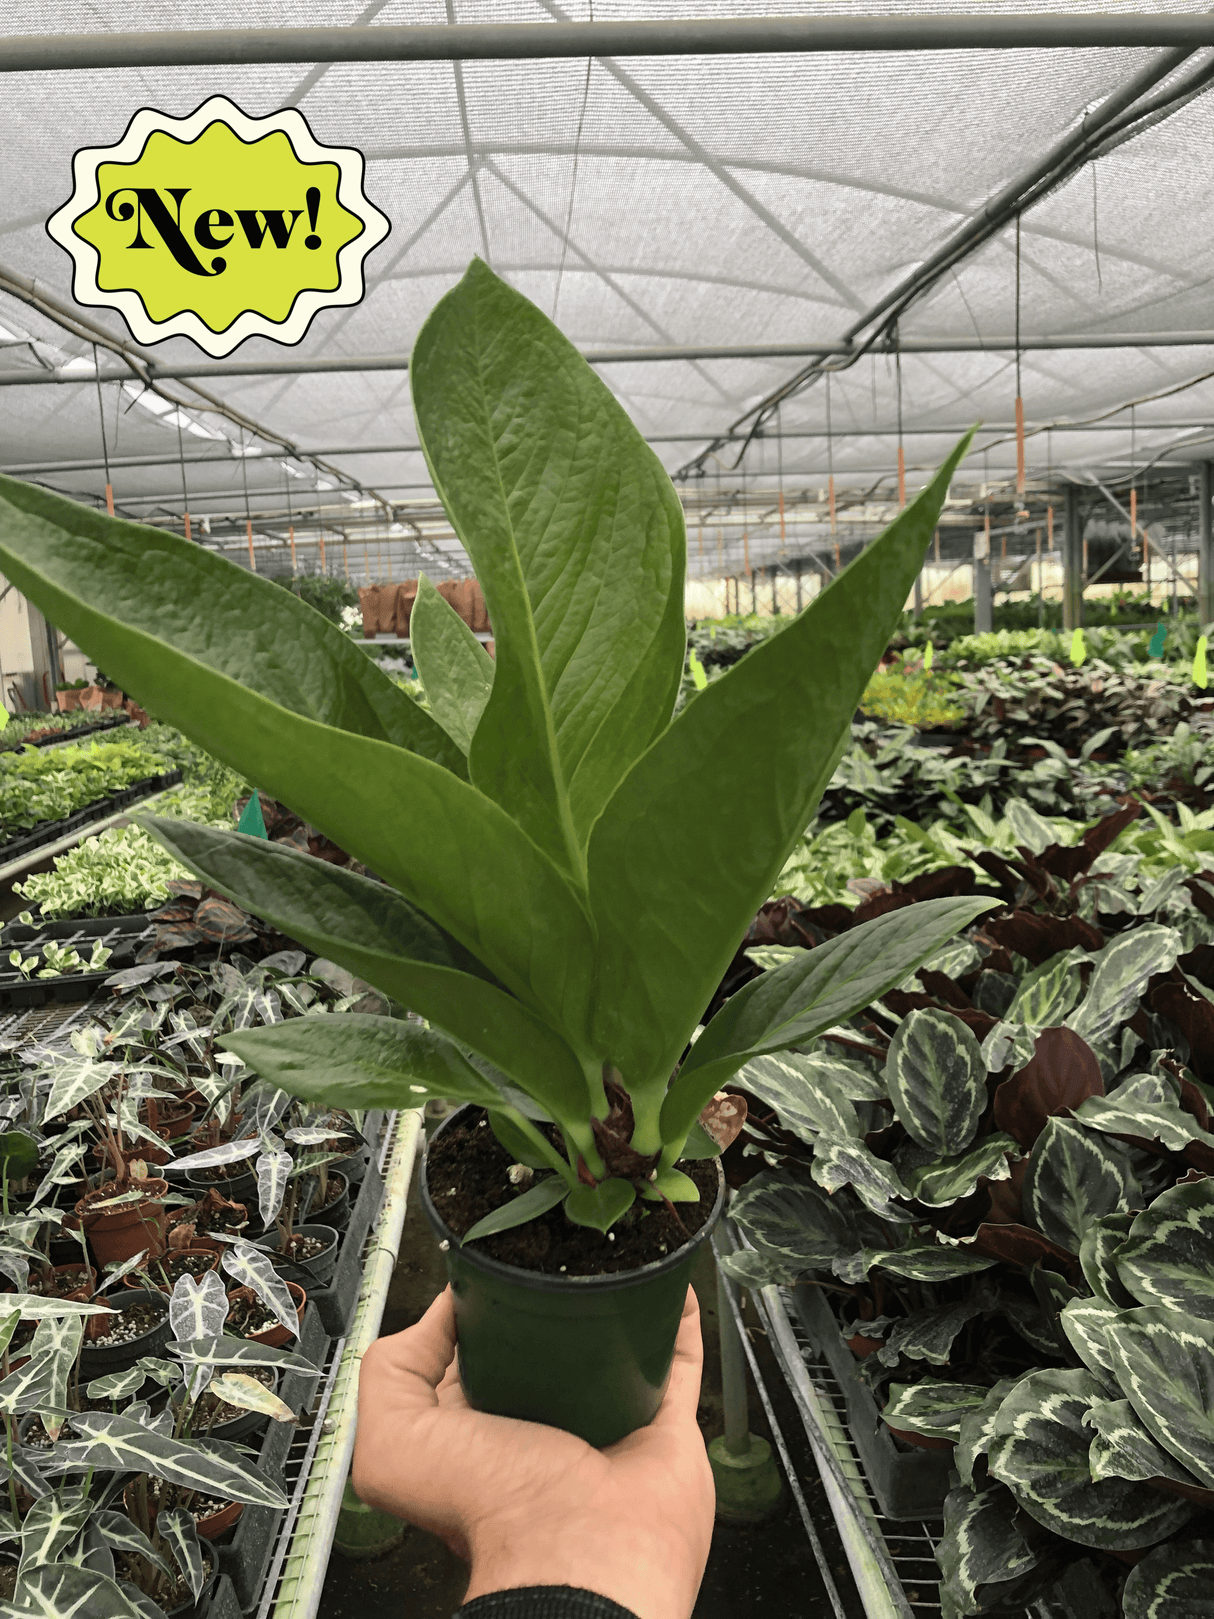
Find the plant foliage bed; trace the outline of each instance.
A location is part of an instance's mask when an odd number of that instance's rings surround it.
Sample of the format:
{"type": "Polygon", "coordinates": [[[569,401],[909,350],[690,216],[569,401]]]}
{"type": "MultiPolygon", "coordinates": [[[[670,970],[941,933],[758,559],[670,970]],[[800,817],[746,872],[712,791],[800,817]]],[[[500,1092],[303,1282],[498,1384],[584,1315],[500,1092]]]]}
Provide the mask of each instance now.
{"type": "MultiPolygon", "coordinates": [[[[1168,1574],[1185,1568],[1214,1504],[1214,1307],[1209,1300],[1214,1264],[1214,879],[1175,866],[1157,877],[1107,850],[1137,811],[1131,806],[1070,845],[1055,844],[1042,824],[1015,855],[977,854],[996,909],[859,1015],[793,1053],[756,1058],[736,1078],[748,1101],[749,1155],[735,1156],[745,1184],[731,1211],[754,1249],[723,1261],[738,1281],[812,1284],[823,1292],[887,1425],[913,1442],[955,1443],[958,1481],[944,1503],[943,1596],[946,1617],[1029,1603],[1082,1563],[1110,1613],[1140,1614],[1148,1597],[1170,1616],[1168,1574]]],[[[911,915],[928,898],[980,888],[973,869],[954,866],[868,896],[854,913],[833,905],[795,911],[804,941],[840,938],[877,913],[911,915]]],[[[769,945],[759,958],[774,965],[793,951],[769,945]]]]}
{"type": "Polygon", "coordinates": [[[67,740],[75,741],[94,734],[131,726],[133,722],[129,714],[123,713],[93,718],[77,712],[69,714],[35,714],[12,716],[0,734],[0,753],[20,750],[25,747],[45,748],[57,746],[67,740]]]}
{"type": "Polygon", "coordinates": [[[10,835],[0,846],[0,861],[7,863],[17,860],[94,822],[100,820],[180,782],[181,770],[174,770],[166,773],[143,777],[105,796],[90,799],[84,807],[61,818],[18,822],[28,828],[23,834],[10,835]]]}

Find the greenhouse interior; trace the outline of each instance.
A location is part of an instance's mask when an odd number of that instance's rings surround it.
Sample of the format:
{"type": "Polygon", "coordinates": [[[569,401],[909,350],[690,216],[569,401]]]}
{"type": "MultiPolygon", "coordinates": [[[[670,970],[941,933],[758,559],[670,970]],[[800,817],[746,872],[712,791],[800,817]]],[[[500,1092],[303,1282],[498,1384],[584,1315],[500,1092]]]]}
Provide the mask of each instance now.
{"type": "Polygon", "coordinates": [[[109,0],[7,0],[0,21],[8,175],[0,215],[0,1616],[88,1619],[1214,1619],[1214,302],[1214,13],[1193,4],[1045,0],[951,8],[924,0],[152,0],[135,17],[109,0]]]}

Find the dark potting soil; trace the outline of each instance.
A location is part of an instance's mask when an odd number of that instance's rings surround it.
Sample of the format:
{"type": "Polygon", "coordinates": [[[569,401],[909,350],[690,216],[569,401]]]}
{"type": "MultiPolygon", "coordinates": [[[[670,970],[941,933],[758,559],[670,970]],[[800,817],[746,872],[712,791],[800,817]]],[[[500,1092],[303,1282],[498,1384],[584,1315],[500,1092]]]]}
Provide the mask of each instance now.
{"type": "MultiPolygon", "coordinates": [[[[508,1231],[476,1240],[476,1251],[502,1263],[549,1274],[592,1275],[631,1271],[666,1257],[698,1231],[713,1210],[718,1182],[716,1160],[691,1160],[677,1166],[700,1187],[700,1202],[674,1204],[674,1215],[665,1204],[638,1200],[608,1234],[570,1222],[559,1205],[539,1218],[508,1231]]],[[[462,1235],[483,1217],[513,1200],[527,1187],[513,1187],[507,1173],[513,1160],[494,1135],[483,1116],[448,1126],[427,1148],[426,1184],[437,1212],[456,1235],[462,1235]]]]}
{"type": "Polygon", "coordinates": [[[15,1594],[17,1574],[17,1564],[6,1562],[0,1565],[0,1599],[11,1600],[15,1594]]]}
{"type": "Polygon", "coordinates": [[[49,1287],[44,1287],[41,1275],[34,1271],[30,1273],[27,1291],[33,1294],[50,1294],[62,1298],[74,1291],[92,1286],[92,1279],[87,1271],[82,1269],[52,1276],[49,1287]]]}
{"type": "Polygon", "coordinates": [[[114,1347],[127,1343],[152,1331],[162,1323],[167,1312],[167,1300],[164,1307],[159,1307],[152,1302],[142,1300],[131,1306],[122,1306],[119,1301],[114,1307],[122,1310],[118,1318],[102,1317],[103,1321],[110,1323],[102,1336],[87,1340],[87,1347],[92,1349],[114,1347]]]}
{"type": "Polygon", "coordinates": [[[280,1252],[277,1262],[298,1264],[313,1259],[324,1250],[327,1245],[321,1238],[296,1233],[289,1239],[285,1253],[280,1252]]]}
{"type": "Polygon", "coordinates": [[[189,1274],[196,1279],[217,1266],[220,1256],[169,1252],[150,1261],[146,1269],[157,1287],[171,1291],[177,1280],[184,1274],[189,1274]]]}
{"type": "Polygon", "coordinates": [[[246,1338],[279,1325],[278,1318],[259,1299],[251,1300],[238,1300],[231,1307],[225,1325],[225,1331],[246,1338]]]}
{"type": "MultiPolygon", "coordinates": [[[[172,1582],[157,1570],[153,1574],[154,1586],[144,1594],[167,1614],[187,1601],[191,1594],[188,1584],[175,1568],[172,1582]]],[[[141,1579],[147,1580],[150,1566],[141,1559],[137,1559],[125,1553],[119,1553],[115,1558],[118,1577],[137,1583],[141,1579]]],[[[171,1550],[162,1544],[162,1554],[172,1558],[171,1550]]]]}

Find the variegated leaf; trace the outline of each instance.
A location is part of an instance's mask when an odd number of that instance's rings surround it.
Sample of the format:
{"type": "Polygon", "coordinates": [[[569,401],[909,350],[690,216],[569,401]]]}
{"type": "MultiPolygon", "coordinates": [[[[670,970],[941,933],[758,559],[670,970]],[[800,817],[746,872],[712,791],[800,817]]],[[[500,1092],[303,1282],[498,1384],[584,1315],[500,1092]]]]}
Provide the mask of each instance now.
{"type": "Polygon", "coordinates": [[[177,1565],[187,1582],[195,1601],[200,1596],[207,1575],[195,1520],[186,1508],[163,1509],[157,1516],[156,1530],[172,1552],[177,1565]]]}
{"type": "Polygon", "coordinates": [[[977,1612],[990,1605],[986,1596],[991,1587],[998,1589],[1033,1569],[1040,1555],[1029,1548],[1015,1523],[1015,1504],[1006,1487],[994,1483],[979,1493],[967,1488],[951,1489],[944,1502],[944,1533],[938,1552],[942,1576],[941,1603],[945,1613],[967,1614],[977,1612]]]}
{"type": "Polygon", "coordinates": [[[20,1539],[21,1533],[21,1523],[9,1512],[0,1510],[0,1544],[20,1539]]]}
{"type": "Polygon", "coordinates": [[[98,1294],[107,1291],[124,1277],[138,1269],[146,1263],[149,1250],[145,1249],[125,1260],[116,1262],[106,1267],[104,1277],[97,1289],[98,1294]]]}
{"type": "Polygon", "coordinates": [[[14,1611],[40,1619],[113,1619],[144,1619],[142,1615],[115,1581],[94,1571],[60,1563],[35,1567],[20,1577],[16,1590],[14,1611]]]}
{"type": "Polygon", "coordinates": [[[98,1512],[94,1520],[100,1532],[111,1547],[140,1557],[172,1578],[173,1570],[154,1548],[151,1541],[131,1520],[125,1513],[107,1509],[98,1512]]]}
{"type": "Polygon", "coordinates": [[[86,1145],[78,1140],[74,1140],[57,1151],[46,1173],[35,1192],[30,1204],[32,1210],[46,1197],[50,1196],[67,1172],[84,1158],[87,1150],[86,1145]]]}
{"type": "Polygon", "coordinates": [[[1094,1402],[1085,1418],[1086,1424],[1095,1430],[1089,1455],[1090,1472],[1094,1481],[1112,1477],[1141,1481],[1162,1478],[1196,1488],[1200,1482],[1160,1446],[1139,1418],[1128,1399],[1094,1402]]]}
{"type": "Polygon", "coordinates": [[[1122,1595],[1123,1619],[1214,1619],[1214,1539],[1196,1539],[1191,1541],[1173,1542],[1155,1548],[1130,1571],[1122,1595]]]}
{"type": "Polygon", "coordinates": [[[774,1252],[743,1249],[730,1254],[717,1255],[718,1268],[740,1287],[755,1289],[770,1285],[792,1285],[804,1275],[806,1268],[774,1252]]]}
{"type": "Polygon", "coordinates": [[[963,1022],[943,1010],[929,1009],[912,1010],[899,1025],[891,1041],[884,1076],[897,1116],[915,1142],[942,1157],[960,1154],[973,1139],[982,1110],[986,1104],[986,1068],[977,1039],[963,1022]]]}
{"type": "Polygon", "coordinates": [[[1146,1484],[1118,1479],[1092,1480],[1088,1458],[1093,1432],[1083,1421],[1093,1403],[1106,1400],[1105,1388],[1087,1370],[1045,1370],[1030,1373],[1004,1399],[995,1420],[995,1436],[987,1450],[990,1474],[1008,1486],[1020,1506],[1039,1524],[1068,1540],[1087,1547],[1129,1550],[1152,1545],[1182,1526],[1192,1516],[1192,1505],[1164,1494],[1146,1484]]]}
{"type": "Polygon", "coordinates": [[[1175,929],[1151,922],[1128,930],[1111,941],[1098,953],[1083,1001],[1065,1023],[1087,1042],[1104,1040],[1115,1033],[1123,1022],[1133,1015],[1140,997],[1155,974],[1170,971],[1184,946],[1181,936],[1175,929]]]}
{"type": "Polygon", "coordinates": [[[176,1159],[176,1168],[188,1171],[221,1166],[248,1159],[260,1152],[260,1142],[255,1138],[241,1138],[176,1159]]]}
{"type": "Polygon", "coordinates": [[[117,1065],[111,1062],[98,1062],[89,1058],[82,1059],[61,1058],[56,1065],[54,1080],[43,1113],[43,1122],[49,1121],[70,1111],[101,1089],[112,1079],[117,1071],[117,1065]]]}
{"type": "Polygon", "coordinates": [[[887,1219],[905,1219],[910,1217],[890,1205],[892,1197],[909,1197],[908,1190],[893,1166],[877,1156],[858,1137],[840,1137],[822,1133],[817,1140],[810,1166],[813,1179],[830,1194],[849,1184],[868,1209],[887,1219]]]}
{"type": "MultiPolygon", "coordinates": [[[[48,1317],[39,1323],[30,1347],[30,1355],[25,1365],[10,1373],[0,1384],[0,1410],[10,1415],[21,1415],[42,1411],[61,1410],[66,1407],[68,1379],[78,1353],[84,1325],[79,1317],[56,1318],[48,1317]]],[[[63,1418],[48,1415],[43,1423],[55,1438],[63,1418]]]]}
{"type": "Polygon", "coordinates": [[[90,1303],[65,1299],[49,1298],[36,1294],[8,1294],[0,1296],[0,1300],[7,1312],[16,1312],[22,1320],[40,1320],[51,1317],[79,1316],[84,1317],[100,1314],[115,1314],[113,1305],[90,1303]]]}
{"type": "Polygon", "coordinates": [[[288,1405],[256,1378],[244,1373],[234,1372],[215,1378],[210,1387],[210,1393],[229,1404],[244,1410],[265,1414],[280,1422],[293,1422],[296,1416],[288,1405]]]}
{"type": "Polygon", "coordinates": [[[996,1260],[954,1246],[925,1241],[909,1243],[900,1248],[864,1250],[861,1259],[862,1268],[859,1273],[846,1275],[836,1266],[836,1274],[846,1281],[859,1281],[873,1266],[879,1266],[895,1275],[916,1281],[935,1282],[976,1274],[990,1269],[996,1264],[996,1260]]]}
{"type": "Polygon", "coordinates": [[[1011,1378],[1002,1380],[987,1392],[981,1406],[967,1412],[961,1419],[954,1460],[955,1465],[963,1484],[973,1487],[975,1466],[979,1456],[984,1456],[995,1433],[995,1419],[1003,1399],[1019,1379],[1011,1378]]]}
{"type": "Polygon", "coordinates": [[[55,1562],[63,1551],[78,1535],[91,1514],[94,1505],[87,1493],[77,1488],[60,1488],[34,1502],[23,1519],[19,1571],[23,1574],[36,1567],[55,1562]]]}
{"type": "Polygon", "coordinates": [[[1138,1214],[1114,1259],[1118,1277],[1131,1294],[1144,1305],[1168,1305],[1187,1314],[1214,1321],[1214,1177],[1190,1183],[1178,1183],[1157,1197],[1148,1208],[1138,1214]]]}
{"type": "Polygon", "coordinates": [[[1101,1381],[1116,1383],[1116,1376],[1113,1355],[1107,1339],[1106,1329],[1120,1314],[1118,1308],[1101,1299],[1084,1297],[1070,1300],[1060,1312],[1059,1320],[1067,1339],[1086,1368],[1101,1381]]]}
{"type": "Polygon", "coordinates": [[[93,1514],[86,1523],[80,1534],[60,1555],[61,1561],[114,1578],[116,1572],[112,1551],[100,1533],[93,1514]]]}
{"type": "MultiPolygon", "coordinates": [[[[285,1282],[274,1270],[271,1261],[265,1253],[245,1242],[237,1242],[226,1250],[221,1260],[222,1268],[242,1285],[250,1287],[265,1306],[273,1312],[277,1320],[293,1334],[298,1331],[299,1322],[295,1307],[285,1282]]],[[[193,1336],[211,1336],[205,1332],[193,1336]]]]}
{"type": "Polygon", "coordinates": [[[285,1132],[285,1139],[297,1145],[314,1146],[329,1140],[347,1140],[351,1139],[347,1132],[316,1126],[301,1127],[293,1128],[285,1132]]]}
{"type": "Polygon", "coordinates": [[[168,1352],[188,1366],[272,1366],[315,1377],[322,1376],[321,1371],[299,1353],[288,1349],[226,1336],[212,1339],[203,1339],[168,1346],[168,1352]]]}
{"type": "Polygon", "coordinates": [[[280,1151],[264,1151],[258,1159],[257,1168],[257,1179],[259,1211],[263,1224],[268,1227],[273,1223],[280,1209],[293,1163],[292,1155],[284,1149],[280,1151]]]}
{"type": "Polygon", "coordinates": [[[986,1386],[925,1379],[913,1385],[890,1384],[888,1402],[882,1413],[883,1421],[891,1428],[905,1430],[922,1436],[956,1441],[960,1437],[962,1419],[981,1408],[990,1392],[986,1386]]]}
{"type": "Polygon", "coordinates": [[[115,1471],[146,1472],[180,1486],[213,1494],[222,1499],[282,1508],[287,1500],[277,1485],[249,1463],[235,1447],[215,1441],[188,1443],[151,1430],[122,1416],[89,1411],[73,1415],[73,1427],[82,1437],[81,1442],[70,1447],[74,1462],[115,1471]]]}
{"type": "Polygon", "coordinates": [[[1009,1065],[1017,1070],[1027,1065],[1034,1055],[1036,1035],[1032,1027],[1002,1019],[987,1034],[981,1044],[982,1057],[988,1072],[997,1073],[1009,1065]]]}
{"type": "Polygon", "coordinates": [[[928,1207],[946,1207],[972,1194],[981,1179],[996,1182],[1008,1179],[1011,1173],[1011,1161],[1023,1158],[1025,1154],[1013,1137],[1005,1132],[995,1132],[980,1141],[968,1151],[956,1157],[941,1159],[908,1170],[904,1177],[910,1196],[928,1207]]]}
{"type": "Polygon", "coordinates": [[[733,1081],[757,1099],[775,1110],[781,1127],[813,1145],[821,1132],[842,1137],[855,1137],[860,1135],[859,1121],[854,1107],[819,1060],[792,1052],[756,1057],[739,1070],[733,1081]]]}
{"type": "Polygon", "coordinates": [[[1027,1025],[1038,1030],[1059,1025],[1076,1004],[1082,992],[1081,965],[1092,958],[1081,948],[1076,947],[1050,957],[1021,980],[1016,994],[1005,1015],[1008,1022],[1027,1025]]]}
{"type": "Polygon", "coordinates": [[[1116,1258],[1128,1235],[1135,1217],[1132,1213],[1106,1215],[1090,1225],[1081,1243],[1079,1257],[1084,1276],[1096,1296],[1120,1308],[1130,1306],[1134,1300],[1120,1279],[1116,1266],[1116,1258]]]}
{"type": "Polygon", "coordinates": [[[157,1381],[162,1387],[170,1388],[182,1381],[183,1374],[181,1368],[172,1362],[151,1357],[141,1357],[131,1369],[108,1374],[87,1383],[86,1392],[90,1399],[103,1399],[118,1400],[134,1394],[149,1380],[157,1381]]]}
{"type": "Polygon", "coordinates": [[[221,1335],[229,1304],[222,1279],[216,1270],[209,1270],[198,1280],[188,1272],[182,1274],[175,1283],[169,1302],[169,1319],[174,1338],[179,1344],[202,1338],[210,1339],[221,1335]]]}
{"type": "Polygon", "coordinates": [[[1135,1137],[1147,1141],[1157,1141],[1165,1151],[1180,1153],[1192,1142],[1199,1141],[1214,1148],[1214,1136],[1200,1128],[1196,1120],[1173,1100],[1146,1100],[1136,1094],[1136,1082],[1139,1078],[1150,1080],[1152,1076],[1135,1076],[1126,1086],[1120,1086],[1109,1096],[1087,1098],[1075,1112],[1075,1118],[1088,1127],[1111,1135],[1135,1137]]]}
{"type": "Polygon", "coordinates": [[[1207,1488],[1214,1488],[1214,1322],[1187,1317],[1172,1309],[1154,1306],[1121,1313],[1104,1328],[1119,1385],[1154,1438],[1207,1488]]]}
{"type": "Polygon", "coordinates": [[[1042,1233],[1071,1253],[1078,1254],[1084,1235],[1095,1219],[1126,1209],[1136,1188],[1126,1150],[1119,1144],[1096,1136],[1070,1121],[1050,1116],[1032,1148],[1022,1194],[1024,1208],[1042,1233]]]}
{"type": "Polygon", "coordinates": [[[790,1279],[809,1270],[828,1269],[837,1257],[854,1252],[861,1242],[851,1212],[843,1201],[830,1198],[817,1186],[804,1179],[764,1170],[738,1193],[730,1208],[731,1217],[759,1252],[790,1267],[790,1279]]]}
{"type": "Polygon", "coordinates": [[[941,1366],[948,1362],[952,1345],[960,1329],[983,1311],[983,1301],[970,1299],[947,1305],[930,1306],[912,1312],[893,1326],[878,1356],[882,1365],[895,1366],[902,1355],[941,1366]]]}

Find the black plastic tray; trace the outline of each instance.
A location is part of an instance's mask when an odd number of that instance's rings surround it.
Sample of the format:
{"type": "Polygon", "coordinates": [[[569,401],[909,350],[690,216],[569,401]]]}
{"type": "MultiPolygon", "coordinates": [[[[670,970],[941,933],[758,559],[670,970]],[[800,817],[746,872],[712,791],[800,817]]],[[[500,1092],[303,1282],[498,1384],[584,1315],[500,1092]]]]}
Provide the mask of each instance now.
{"type": "Polygon", "coordinates": [[[73,832],[94,822],[105,819],[128,806],[179,783],[182,778],[182,770],[176,769],[161,775],[146,778],[119,792],[85,807],[72,815],[57,821],[41,823],[22,836],[0,844],[0,864],[7,864],[69,835],[73,832]]]}
{"type": "Polygon", "coordinates": [[[145,915],[141,918],[87,919],[90,925],[59,924],[63,931],[52,933],[53,923],[32,929],[19,925],[4,929],[0,938],[0,1011],[84,1001],[103,985],[113,973],[135,964],[139,944],[153,932],[145,915]],[[56,943],[75,942],[86,955],[98,940],[110,944],[113,953],[105,968],[96,972],[75,972],[48,979],[29,978],[9,969],[7,957],[12,948],[20,948],[24,954],[39,952],[40,942],[53,937],[56,943]]]}
{"type": "Polygon", "coordinates": [[[131,717],[124,709],[111,718],[84,726],[72,728],[32,742],[23,742],[13,748],[0,748],[0,753],[8,752],[19,753],[26,746],[45,748],[79,740],[100,732],[123,726],[133,725],[131,717]]]}
{"type": "Polygon", "coordinates": [[[151,927],[154,910],[132,914],[109,916],[86,916],[34,921],[33,925],[13,921],[0,928],[0,947],[39,945],[46,938],[59,943],[67,940],[86,940],[91,945],[98,938],[104,939],[111,933],[120,935],[131,934],[141,935],[151,927]]]}

